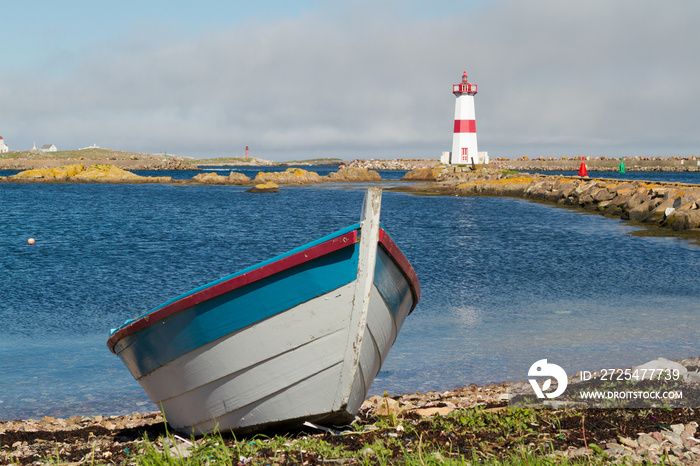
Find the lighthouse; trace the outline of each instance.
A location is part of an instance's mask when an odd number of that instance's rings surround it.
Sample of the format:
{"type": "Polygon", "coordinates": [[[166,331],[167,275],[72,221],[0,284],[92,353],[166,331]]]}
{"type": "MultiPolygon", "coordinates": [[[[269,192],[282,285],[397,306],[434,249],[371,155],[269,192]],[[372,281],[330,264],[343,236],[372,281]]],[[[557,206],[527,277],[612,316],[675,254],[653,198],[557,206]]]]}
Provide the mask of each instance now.
{"type": "Polygon", "coordinates": [[[443,154],[442,162],[454,164],[488,163],[488,156],[486,152],[478,153],[477,138],[475,119],[475,110],[474,97],[477,93],[477,85],[468,82],[466,70],[462,77],[461,83],[453,85],[453,94],[456,96],[452,152],[447,154],[443,154]]]}

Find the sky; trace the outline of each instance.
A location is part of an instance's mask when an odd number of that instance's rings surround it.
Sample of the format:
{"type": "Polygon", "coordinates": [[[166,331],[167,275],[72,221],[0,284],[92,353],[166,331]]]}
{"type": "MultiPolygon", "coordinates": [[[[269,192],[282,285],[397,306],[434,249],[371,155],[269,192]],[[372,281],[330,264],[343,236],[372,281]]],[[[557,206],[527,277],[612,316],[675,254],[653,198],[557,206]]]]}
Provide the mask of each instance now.
{"type": "Polygon", "coordinates": [[[479,151],[487,151],[490,157],[631,156],[700,156],[700,3],[696,0],[655,1],[579,0],[431,0],[322,1],[150,0],[0,0],[0,133],[11,150],[26,150],[50,143],[65,151],[92,145],[126,151],[173,154],[201,158],[242,156],[249,145],[250,155],[276,161],[318,158],[439,158],[442,152],[451,150],[455,100],[452,89],[465,71],[478,88],[475,103],[479,151]]]}

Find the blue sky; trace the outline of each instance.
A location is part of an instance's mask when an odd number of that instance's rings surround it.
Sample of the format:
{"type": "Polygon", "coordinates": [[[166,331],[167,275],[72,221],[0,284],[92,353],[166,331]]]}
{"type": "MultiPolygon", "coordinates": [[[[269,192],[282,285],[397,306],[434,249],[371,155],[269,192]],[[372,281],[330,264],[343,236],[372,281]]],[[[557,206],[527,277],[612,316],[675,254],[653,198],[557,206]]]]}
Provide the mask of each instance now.
{"type": "Polygon", "coordinates": [[[454,99],[450,89],[465,70],[479,87],[476,103],[479,148],[494,157],[589,155],[593,156],[700,155],[700,57],[700,1],[537,0],[453,1],[150,1],[77,0],[20,2],[0,0],[0,133],[13,151],[50,143],[66,150],[95,144],[114,149],[204,157],[241,155],[248,144],[252,154],[275,161],[330,156],[345,158],[437,157],[451,146],[454,99]]]}

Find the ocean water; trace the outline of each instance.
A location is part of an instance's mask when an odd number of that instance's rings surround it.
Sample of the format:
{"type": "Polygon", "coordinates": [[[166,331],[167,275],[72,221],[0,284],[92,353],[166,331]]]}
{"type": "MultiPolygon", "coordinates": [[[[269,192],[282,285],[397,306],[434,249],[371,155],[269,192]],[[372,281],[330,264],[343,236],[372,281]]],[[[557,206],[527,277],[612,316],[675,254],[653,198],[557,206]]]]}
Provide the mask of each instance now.
{"type": "MultiPolygon", "coordinates": [[[[410,315],[371,390],[372,394],[452,389],[459,386],[525,379],[531,363],[544,357],[570,371],[637,364],[662,356],[673,359],[700,356],[700,247],[679,239],[631,236],[634,228],[619,220],[517,199],[477,197],[422,196],[384,191],[381,221],[416,269],[424,294],[414,313],[410,315]]],[[[328,184],[300,187],[281,187],[279,195],[244,194],[244,187],[220,186],[85,184],[0,184],[0,420],[53,416],[122,414],[157,410],[123,365],[105,346],[110,329],[188,290],[301,245],[357,221],[366,184],[328,184]]]]}

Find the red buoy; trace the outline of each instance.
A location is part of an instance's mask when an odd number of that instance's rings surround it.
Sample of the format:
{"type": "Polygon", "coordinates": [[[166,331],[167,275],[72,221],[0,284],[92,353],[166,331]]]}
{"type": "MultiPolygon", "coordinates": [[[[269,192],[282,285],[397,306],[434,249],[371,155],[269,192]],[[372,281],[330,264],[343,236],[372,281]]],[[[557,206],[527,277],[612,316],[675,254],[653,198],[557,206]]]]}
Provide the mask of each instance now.
{"type": "Polygon", "coordinates": [[[584,177],[588,177],[587,168],[583,159],[582,157],[582,162],[581,162],[578,174],[578,176],[584,177]]]}

